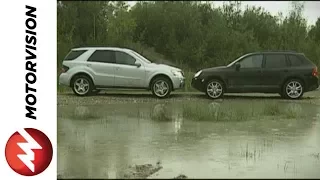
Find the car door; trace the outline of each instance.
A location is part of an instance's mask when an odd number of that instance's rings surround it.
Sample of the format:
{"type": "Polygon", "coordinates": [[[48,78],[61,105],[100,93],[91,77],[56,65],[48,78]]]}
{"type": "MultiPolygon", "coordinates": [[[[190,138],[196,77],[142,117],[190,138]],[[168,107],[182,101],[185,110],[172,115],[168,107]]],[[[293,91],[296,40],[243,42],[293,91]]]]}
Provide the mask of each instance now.
{"type": "Polygon", "coordinates": [[[239,69],[234,68],[230,73],[229,71],[228,80],[230,88],[236,91],[244,92],[251,91],[255,91],[260,89],[261,81],[261,74],[263,58],[263,55],[259,54],[254,54],[256,55],[252,55],[246,56],[238,61],[240,65],[239,69]]]}
{"type": "Polygon", "coordinates": [[[276,89],[280,88],[283,81],[285,77],[289,72],[289,64],[285,54],[275,53],[266,53],[264,59],[262,74],[262,76],[263,84],[264,88],[272,89],[276,89]]]}
{"type": "Polygon", "coordinates": [[[118,87],[126,87],[137,88],[141,88],[145,87],[145,84],[144,84],[146,76],[145,68],[142,62],[141,62],[130,54],[126,52],[120,51],[116,51],[115,54],[116,59],[115,70],[115,86],[118,87]]]}
{"type": "Polygon", "coordinates": [[[95,52],[89,57],[87,61],[86,66],[88,66],[94,75],[94,82],[96,86],[109,87],[115,86],[114,85],[114,77],[115,69],[114,65],[116,61],[115,59],[115,55],[114,51],[108,50],[95,50],[95,52]]]}

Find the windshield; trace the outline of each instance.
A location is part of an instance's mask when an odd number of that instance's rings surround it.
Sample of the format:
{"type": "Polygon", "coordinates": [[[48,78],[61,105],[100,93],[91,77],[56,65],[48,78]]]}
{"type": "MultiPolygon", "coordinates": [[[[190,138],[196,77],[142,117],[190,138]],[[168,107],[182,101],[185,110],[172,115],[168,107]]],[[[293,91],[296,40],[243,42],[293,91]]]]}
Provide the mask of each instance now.
{"type": "Polygon", "coordinates": [[[152,63],[150,61],[138,53],[134,51],[130,51],[133,53],[141,59],[147,63],[152,63]]]}
{"type": "Polygon", "coordinates": [[[243,57],[246,55],[244,55],[240,57],[235,60],[226,66],[229,67],[230,67],[243,57]]]}

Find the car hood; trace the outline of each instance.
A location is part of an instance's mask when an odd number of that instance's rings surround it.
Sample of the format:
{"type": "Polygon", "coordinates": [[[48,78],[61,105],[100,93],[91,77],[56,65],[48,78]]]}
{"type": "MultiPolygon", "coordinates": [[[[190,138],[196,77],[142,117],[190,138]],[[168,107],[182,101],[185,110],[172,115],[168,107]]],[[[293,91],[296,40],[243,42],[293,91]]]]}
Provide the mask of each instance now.
{"type": "Polygon", "coordinates": [[[213,71],[222,69],[226,69],[228,67],[226,66],[216,66],[218,67],[214,67],[203,69],[203,71],[213,71]]]}
{"type": "Polygon", "coordinates": [[[164,64],[151,63],[150,66],[155,67],[166,69],[174,70],[181,71],[181,69],[171,66],[164,64]]]}

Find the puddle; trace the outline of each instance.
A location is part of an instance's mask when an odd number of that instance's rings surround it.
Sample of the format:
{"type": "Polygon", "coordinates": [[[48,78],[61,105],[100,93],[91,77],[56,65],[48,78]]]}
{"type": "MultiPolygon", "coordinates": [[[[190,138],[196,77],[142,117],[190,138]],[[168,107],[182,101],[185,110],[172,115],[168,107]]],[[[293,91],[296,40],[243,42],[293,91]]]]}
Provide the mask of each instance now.
{"type": "Polygon", "coordinates": [[[158,103],[146,103],[142,104],[136,103],[102,105],[96,106],[68,106],[58,107],[58,174],[63,178],[131,178],[126,175],[126,168],[136,165],[154,164],[160,161],[163,168],[148,178],[275,178],[320,178],[320,162],[319,158],[320,148],[320,106],[287,102],[273,102],[257,100],[226,100],[222,102],[193,102],[189,101],[164,104],[158,103]],[[225,118],[235,118],[232,120],[218,120],[221,116],[220,110],[224,107],[225,118]],[[202,115],[202,122],[193,118],[202,115]],[[186,110],[197,111],[196,113],[186,112],[186,110]],[[206,111],[215,111],[211,114],[206,114],[206,111]],[[192,107],[185,108],[186,104],[192,107]],[[234,114],[229,116],[229,112],[234,114]]]}

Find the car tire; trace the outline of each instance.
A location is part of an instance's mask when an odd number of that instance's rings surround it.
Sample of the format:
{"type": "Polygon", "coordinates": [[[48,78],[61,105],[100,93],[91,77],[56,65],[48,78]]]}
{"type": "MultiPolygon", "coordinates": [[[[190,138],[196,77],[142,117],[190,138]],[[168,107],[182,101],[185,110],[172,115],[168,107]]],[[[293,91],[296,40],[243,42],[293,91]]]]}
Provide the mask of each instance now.
{"type": "Polygon", "coordinates": [[[171,80],[165,77],[158,77],[153,80],[151,84],[151,90],[153,95],[158,98],[165,98],[169,97],[172,90],[171,80]]]}
{"type": "Polygon", "coordinates": [[[304,92],[304,85],[302,81],[298,79],[291,79],[287,81],[286,81],[284,85],[283,84],[282,93],[281,92],[282,96],[283,97],[287,99],[299,99],[303,96],[304,92]],[[293,91],[295,92],[292,94],[289,93],[293,91]],[[295,87],[295,89],[290,89],[293,87],[295,87]]]}
{"type": "Polygon", "coordinates": [[[208,98],[209,97],[211,99],[218,99],[223,97],[225,89],[224,84],[220,81],[216,79],[211,79],[213,80],[209,80],[205,87],[205,92],[208,98]]]}
{"type": "Polygon", "coordinates": [[[74,77],[71,84],[71,87],[75,95],[76,94],[78,96],[84,96],[91,95],[93,90],[94,89],[92,79],[87,76],[83,75],[79,75],[75,77],[74,77]]]}

